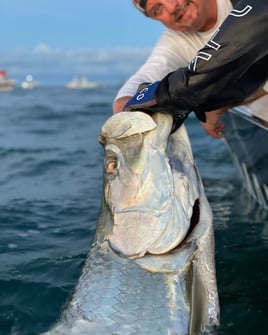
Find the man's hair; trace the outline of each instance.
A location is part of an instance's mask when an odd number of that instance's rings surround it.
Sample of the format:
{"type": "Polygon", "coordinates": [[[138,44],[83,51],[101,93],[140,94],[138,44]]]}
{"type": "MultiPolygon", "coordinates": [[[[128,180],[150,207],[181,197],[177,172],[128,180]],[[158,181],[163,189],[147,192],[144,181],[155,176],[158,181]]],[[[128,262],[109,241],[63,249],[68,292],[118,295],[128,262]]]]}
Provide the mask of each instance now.
{"type": "Polygon", "coordinates": [[[140,11],[145,15],[147,16],[146,9],[145,11],[146,5],[147,0],[132,0],[132,2],[136,8],[140,11]]]}

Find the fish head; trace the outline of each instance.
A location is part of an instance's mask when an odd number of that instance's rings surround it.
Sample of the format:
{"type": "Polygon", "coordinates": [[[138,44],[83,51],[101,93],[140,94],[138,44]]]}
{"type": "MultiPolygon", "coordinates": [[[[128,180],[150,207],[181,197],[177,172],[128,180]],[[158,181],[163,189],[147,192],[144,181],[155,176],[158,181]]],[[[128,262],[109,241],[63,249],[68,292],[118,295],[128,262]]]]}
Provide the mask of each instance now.
{"type": "Polygon", "coordinates": [[[177,152],[175,161],[172,156],[174,150],[171,132],[172,124],[172,116],[156,112],[152,117],[142,112],[121,112],[110,117],[102,127],[99,139],[104,148],[104,200],[111,213],[113,220],[112,232],[107,236],[112,249],[127,257],[133,258],[142,257],[147,253],[154,254],[163,254],[173,249],[181,243],[189,231],[194,204],[198,198],[199,194],[198,184],[200,181],[197,177],[186,131],[182,131],[180,137],[180,146],[176,148],[177,152]]]}

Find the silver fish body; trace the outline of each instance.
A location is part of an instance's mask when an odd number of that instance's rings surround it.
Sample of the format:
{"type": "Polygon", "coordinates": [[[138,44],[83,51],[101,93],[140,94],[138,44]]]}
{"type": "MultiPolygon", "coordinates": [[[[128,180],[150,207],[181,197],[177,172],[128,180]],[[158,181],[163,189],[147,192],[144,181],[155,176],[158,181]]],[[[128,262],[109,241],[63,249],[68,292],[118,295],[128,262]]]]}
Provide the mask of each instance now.
{"type": "Polygon", "coordinates": [[[219,307],[214,258],[214,239],[212,221],[212,215],[197,168],[194,161],[188,136],[184,125],[171,135],[172,118],[168,115],[158,113],[152,116],[140,112],[123,112],[110,117],[103,126],[99,138],[104,148],[104,174],[103,197],[100,216],[96,230],[95,236],[78,284],[72,297],[60,320],[46,335],[66,334],[115,335],[194,335],[211,333],[219,323],[219,307]]]}

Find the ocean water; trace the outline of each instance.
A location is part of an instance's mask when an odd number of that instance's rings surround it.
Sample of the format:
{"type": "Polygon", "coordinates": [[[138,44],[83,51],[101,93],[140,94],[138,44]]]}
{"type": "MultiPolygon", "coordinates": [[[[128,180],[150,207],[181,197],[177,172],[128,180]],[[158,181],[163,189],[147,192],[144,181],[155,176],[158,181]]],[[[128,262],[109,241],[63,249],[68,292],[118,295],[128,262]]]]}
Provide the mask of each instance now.
{"type": "MultiPolygon", "coordinates": [[[[0,335],[36,335],[46,330],[58,319],[60,312],[76,284],[91,243],[99,213],[102,189],[102,149],[97,139],[101,126],[112,113],[112,101],[117,89],[116,87],[107,87],[96,90],[69,91],[64,88],[40,88],[28,91],[19,89],[0,94],[0,300],[0,335]]],[[[186,122],[195,158],[204,183],[208,199],[213,209],[216,246],[216,261],[221,310],[221,325],[218,335],[266,334],[268,309],[268,213],[252,200],[243,188],[238,175],[223,141],[208,137],[194,117],[190,117],[186,122]]]]}

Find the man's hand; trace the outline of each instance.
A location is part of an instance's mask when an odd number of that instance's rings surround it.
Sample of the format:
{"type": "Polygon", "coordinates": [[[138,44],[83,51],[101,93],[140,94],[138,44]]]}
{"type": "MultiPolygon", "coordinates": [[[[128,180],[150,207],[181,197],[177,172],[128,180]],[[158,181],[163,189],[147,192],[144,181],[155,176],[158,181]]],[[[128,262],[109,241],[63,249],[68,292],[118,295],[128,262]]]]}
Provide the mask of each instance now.
{"type": "Polygon", "coordinates": [[[113,106],[113,113],[115,114],[123,111],[126,104],[131,98],[131,96],[126,96],[119,98],[114,101],[113,106]]]}
{"type": "Polygon", "coordinates": [[[140,85],[138,89],[136,94],[128,101],[123,110],[132,111],[142,111],[151,114],[155,112],[159,112],[167,114],[171,114],[173,118],[173,123],[172,132],[178,129],[184,121],[188,116],[190,112],[186,110],[177,104],[173,103],[169,97],[168,90],[166,86],[167,81],[163,80],[161,82],[149,83],[144,83],[140,85]]]}
{"type": "Polygon", "coordinates": [[[215,138],[219,139],[224,137],[222,131],[224,128],[224,123],[220,119],[222,115],[226,109],[217,109],[219,110],[209,111],[211,112],[206,112],[206,122],[200,122],[207,134],[214,138],[215,138]]]}
{"type": "Polygon", "coordinates": [[[124,107],[124,110],[129,111],[143,110],[147,111],[151,111],[151,108],[157,108],[156,95],[156,91],[158,87],[159,83],[160,82],[156,82],[154,83],[144,83],[140,85],[138,89],[136,94],[130,99],[124,107]]]}

